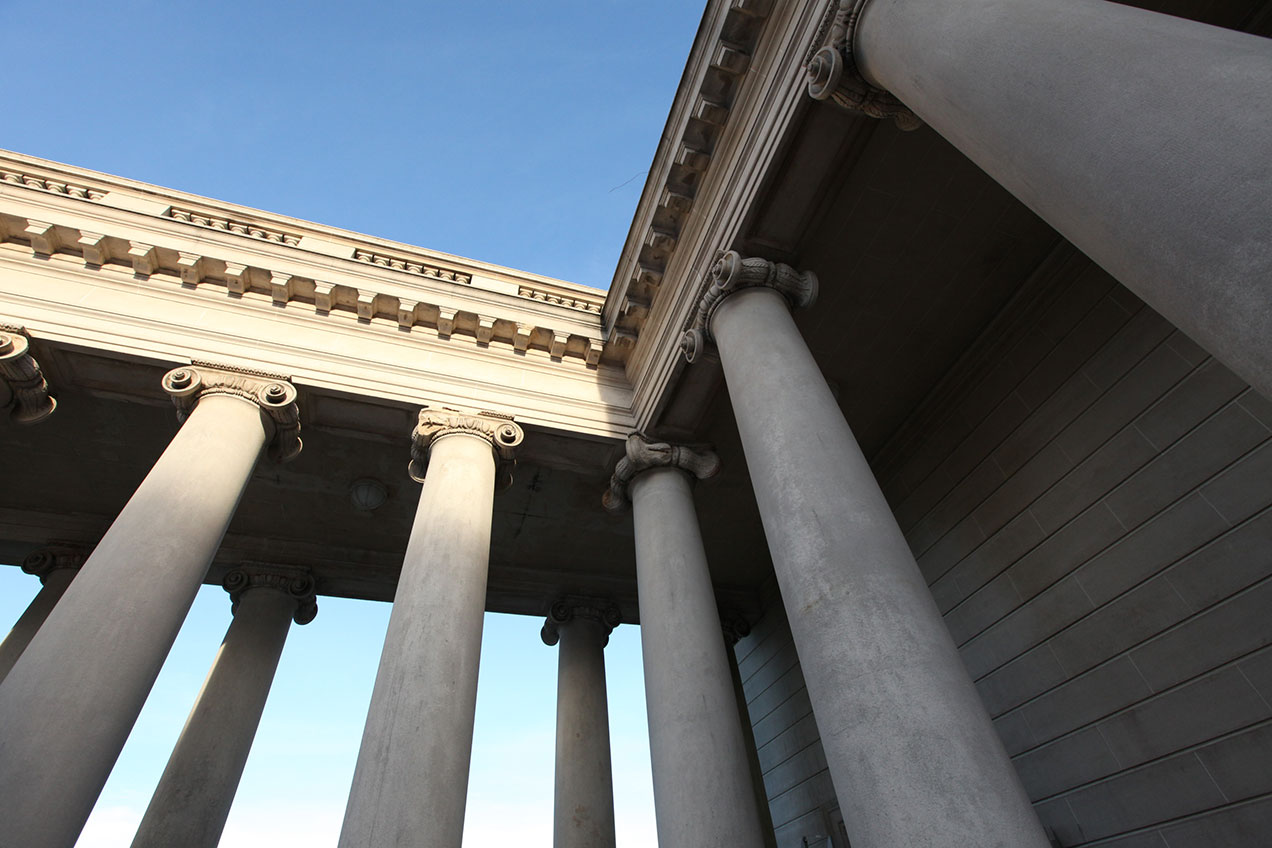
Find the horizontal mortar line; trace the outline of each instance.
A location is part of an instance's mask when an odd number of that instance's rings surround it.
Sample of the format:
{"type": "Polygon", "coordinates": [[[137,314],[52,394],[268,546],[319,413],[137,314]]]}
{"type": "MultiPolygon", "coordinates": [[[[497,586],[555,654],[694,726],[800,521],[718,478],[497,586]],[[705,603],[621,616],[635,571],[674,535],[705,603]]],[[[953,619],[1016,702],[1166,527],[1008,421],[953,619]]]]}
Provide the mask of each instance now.
{"type": "MultiPolygon", "coordinates": [[[[801,665],[796,657],[795,661],[785,669],[768,685],[764,689],[757,693],[751,698],[747,700],[746,705],[749,712],[752,705],[762,698],[764,694],[772,690],[784,680],[787,680],[793,672],[797,672],[797,676],[801,681],[804,680],[801,665]]],[[[784,703],[789,699],[790,695],[780,701],[779,704],[784,703]]],[[[804,686],[795,688],[796,691],[807,686],[805,681],[804,686]]]]}
{"type": "MultiPolygon", "coordinates": [[[[1071,328],[1064,333],[1060,338],[1056,340],[1052,347],[1017,380],[1012,385],[1010,389],[1003,394],[993,406],[989,413],[982,418],[975,426],[972,426],[967,435],[962,438],[957,444],[953,446],[943,459],[926,475],[915,485],[914,490],[915,491],[945,465],[954,454],[970,439],[975,435],[979,428],[989,421],[994,411],[1000,407],[1019,390],[1021,386],[1025,384],[1031,376],[1035,374],[1049,356],[1057,350],[1076,332],[1086,318],[1102,303],[1109,298],[1109,293],[1106,291],[1081,315],[1071,328]]],[[[906,528],[906,532],[914,527],[934,509],[935,505],[917,518],[910,528],[906,528]]],[[[1081,371],[1082,366],[1078,366],[1060,385],[1062,388],[1073,376],[1081,371]]],[[[1001,445],[1012,434],[1008,434],[1004,439],[999,441],[995,446],[995,449],[1001,445]]],[[[1030,411],[1030,417],[1037,411],[1036,408],[1030,411]]],[[[1016,344],[1025,341],[1025,337],[1022,337],[1016,344]]],[[[1056,392],[1052,392],[1047,399],[1049,400],[1056,392]]],[[[1046,403],[1046,399],[1039,406],[1039,408],[1046,403]]],[[[1119,328],[1119,332],[1125,327],[1125,323],[1122,328],[1119,328]]],[[[989,378],[987,373],[985,379],[989,378]]],[[[899,506],[904,505],[904,501],[899,506]]],[[[1066,288],[1066,293],[1069,289],[1070,288],[1066,288]]],[[[1014,435],[1015,430],[1011,431],[1014,435]]]]}
{"type": "MultiPolygon", "coordinates": [[[[1135,525],[1084,560],[1028,598],[1023,598],[1021,604],[986,625],[958,645],[960,649],[1016,612],[1031,600],[1058,583],[1089,562],[1120,545],[1154,520],[1244,461],[1267,444],[1269,440],[1265,438],[1245,452],[1209,474],[1206,478],[1135,525]]],[[[1162,451],[1085,507],[976,589],[966,598],[951,608],[951,612],[966,603],[978,592],[995,579],[1011,571],[1026,557],[1091,510],[1104,506],[1112,511],[1105,503],[1108,497],[1163,457],[1167,452],[1193,432],[1231,406],[1235,401],[1230,400],[1166,449],[1162,451]]],[[[1226,523],[1226,518],[1216,512],[1226,523]]]]}
{"type": "MultiPolygon", "coordinates": [[[[766,658],[742,681],[744,687],[762,671],[784,653],[784,649],[788,646],[794,646],[794,641],[792,637],[783,641],[772,654],[766,658]]],[[[796,661],[798,664],[798,653],[796,649],[796,661]]],[[[790,668],[782,670],[783,675],[790,668]]],[[[763,689],[757,695],[762,693],[763,689]]]]}
{"type": "MultiPolygon", "coordinates": [[[[1128,774],[1148,769],[1163,761],[1179,756],[1197,752],[1216,743],[1237,737],[1272,725],[1272,717],[1266,717],[1236,729],[1219,734],[1200,742],[1190,744],[1129,767],[1124,768],[1068,789],[1045,796],[1032,802],[1036,804],[1045,803],[1069,796],[1090,788],[1114,781],[1128,774]]],[[[1272,779],[1268,787],[1272,792],[1272,779]]]]}
{"type": "Polygon", "coordinates": [[[762,772],[762,776],[767,776],[784,764],[789,762],[804,753],[815,748],[820,748],[820,736],[813,740],[798,750],[784,758],[780,761],[771,765],[762,772]]]}
{"type": "MultiPolygon", "coordinates": [[[[1001,343],[985,340],[986,349],[981,359],[982,363],[990,362],[989,354],[995,353],[994,366],[978,369],[982,373],[970,375],[959,388],[958,395],[965,397],[980,388],[997,369],[997,364],[1029,337],[1029,328],[1038,321],[1042,314],[1078,284],[1078,278],[1074,277],[1059,291],[1050,293],[1053,297],[1046,299],[1047,292],[1036,292],[1030,302],[1019,305],[1020,313],[1006,320],[1000,329],[1001,343]],[[1042,313],[1034,315],[1041,308],[1042,313]]],[[[898,458],[915,445],[924,442],[922,435],[929,428],[945,427],[958,411],[948,395],[944,410],[928,412],[926,423],[906,438],[904,444],[898,446],[894,455],[880,480],[881,488],[886,488],[897,482],[908,463],[898,458]]],[[[904,498],[910,497],[916,488],[932,475],[946,459],[937,460],[936,465],[908,491],[904,498]]],[[[971,434],[950,449],[951,455],[971,434]]],[[[981,335],[973,342],[973,346],[980,344],[986,336],[981,335]]],[[[1014,388],[1003,399],[1013,392],[1014,388]]]]}
{"type": "MultiPolygon", "coordinates": [[[[1169,576],[1169,572],[1206,548],[1223,541],[1238,530],[1272,512],[1272,505],[1267,505],[1236,525],[1226,526],[1217,534],[1189,549],[1181,555],[1119,593],[1084,613],[1078,618],[1038,641],[1032,642],[1018,653],[975,678],[975,682],[979,682],[1021,658],[1036,648],[1040,647],[1153,580],[1169,576]]],[[[1006,616],[997,620],[995,625],[1024,609],[1028,603],[1059,583],[1107,551],[1132,538],[1159,517],[1194,494],[1199,494],[1201,489],[1211,481],[1212,477],[1178,499],[1097,554],[1078,564],[1065,575],[1042,590],[1006,616]]],[[[1250,452],[1256,451],[1268,444],[1266,440],[1250,452]]],[[[1190,614],[1210,609],[1214,604],[1200,610],[1193,610],[1190,614]]],[[[1219,471],[1216,476],[1225,472],[1219,471]]]]}
{"type": "MultiPolygon", "coordinates": [[[[765,774],[777,768],[802,753],[816,746],[820,746],[821,738],[819,733],[812,741],[780,760],[774,763],[764,770],[765,774]]],[[[811,709],[796,718],[780,733],[764,744],[757,747],[757,756],[759,750],[774,743],[785,733],[793,729],[797,723],[812,714],[811,709]]]]}
{"type": "Polygon", "coordinates": [[[751,717],[748,709],[748,716],[751,718],[752,728],[772,716],[800,695],[801,691],[806,693],[807,689],[806,685],[795,688],[789,696],[778,703],[771,709],[761,716],[751,717]]]}
{"type": "Polygon", "coordinates": [[[1130,836],[1146,834],[1164,828],[1212,816],[1217,813],[1254,805],[1272,799],[1272,791],[1236,802],[1226,803],[1200,811],[1168,819],[1149,825],[1121,832],[1094,840],[1075,844],[1072,848],[1096,848],[1130,836]]]}
{"type": "MultiPolygon", "coordinates": [[[[1048,738],[1013,755],[1020,756],[1091,727],[1109,718],[1129,711],[1216,672],[1234,667],[1252,657],[1272,649],[1272,645],[1262,645],[1190,676],[1158,691],[1152,692],[1136,701],[1097,716],[1080,726],[1048,738]]],[[[995,721],[1022,709],[1062,687],[1103,667],[1166,634],[1187,624],[1198,616],[1190,617],[1073,677],[1066,680],[992,717],[995,721]]],[[[1272,577],[1264,579],[1242,591],[1228,597],[1222,603],[1254,590],[1269,581],[1272,577]]]]}
{"type": "MultiPolygon", "coordinates": [[[[971,516],[1001,489],[1013,480],[1016,475],[1098,404],[1107,398],[1117,396],[1119,389],[1135,370],[1139,366],[1166,344],[1170,334],[1168,334],[1127,367],[1112,384],[1100,392],[1088,403],[1070,417],[1056,433],[1028,454],[1018,466],[958,518],[939,536],[917,556],[916,560],[931,550],[954,531],[967,517],[971,516]]],[[[986,453],[985,458],[958,481],[941,501],[942,504],[957,487],[985,463],[991,461],[994,453],[1004,445],[1028,423],[1042,417],[1042,411],[1050,400],[1067,387],[1073,379],[1085,378],[1084,372],[1080,369],[1062,383],[1053,394],[995,446],[986,453]]],[[[1148,405],[1134,415],[1138,418],[1205,364],[1205,360],[1186,372],[1166,389],[1164,393],[1149,401],[1148,405]]],[[[1085,455],[1074,460],[1069,472],[1062,475],[1061,480],[1107,443],[1108,438],[1085,455]]],[[[943,576],[963,561],[964,556],[939,575],[933,578],[933,582],[943,576]]],[[[1127,425],[1123,425],[1110,438],[1116,438],[1127,425]]],[[[990,538],[992,534],[972,549],[973,551],[990,538]]],[[[1098,355],[1105,347],[1101,346],[1091,357],[1098,355]]],[[[1105,344],[1111,344],[1118,339],[1116,335],[1105,344]]],[[[1056,485],[1058,481],[1049,486],[1047,492],[1056,485]]],[[[1036,497],[1041,497],[1045,491],[1036,497]]]]}
{"type": "MultiPolygon", "coordinates": [[[[1229,407],[1235,401],[1231,397],[1205,416],[1197,423],[1124,477],[1093,497],[1088,503],[1060,525],[973,589],[960,601],[941,614],[945,616],[967,603],[975,594],[1058,534],[1089,510],[1103,503],[1106,498],[1146,469],[1153,465],[1183,441],[1203,427],[1229,407]]],[[[1101,448],[1113,441],[1122,433],[1134,427],[1138,419],[1150,410],[1146,409],[1085,456],[1078,460],[1053,483],[1026,504],[990,536],[952,566],[941,577],[949,574],[1014,521],[1062,484],[1101,448]]],[[[1168,393],[1190,377],[1195,371],[1185,375],[1169,389],[1168,393]]],[[[1229,467],[1230,463],[1214,473],[1219,473],[1229,467]]]]}
{"type": "MultiPolygon", "coordinates": [[[[829,768],[821,769],[821,770],[775,796],[769,799],[770,813],[773,804],[783,797],[797,790],[816,779],[825,774],[829,775],[829,768]]],[[[805,810],[799,813],[792,818],[786,819],[779,824],[775,822],[775,829],[782,827],[795,821],[805,815],[816,810],[820,809],[820,805],[805,810]]]]}

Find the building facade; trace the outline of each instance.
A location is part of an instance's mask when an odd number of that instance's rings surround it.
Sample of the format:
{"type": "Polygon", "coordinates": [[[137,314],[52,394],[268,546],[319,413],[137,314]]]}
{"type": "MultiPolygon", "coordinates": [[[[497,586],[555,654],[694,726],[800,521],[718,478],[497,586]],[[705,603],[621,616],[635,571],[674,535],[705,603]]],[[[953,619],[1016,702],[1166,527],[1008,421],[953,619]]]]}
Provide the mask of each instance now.
{"type": "Polygon", "coordinates": [[[614,844],[603,674],[603,643],[618,621],[641,625],[659,842],[669,846],[1259,846],[1272,820],[1272,246],[1272,9],[1261,0],[1124,4],[1102,1],[714,0],[708,4],[609,293],[15,154],[0,154],[0,392],[5,408],[0,554],[45,582],[0,652],[0,845],[73,846],[200,584],[225,584],[237,610],[226,644],[133,845],[216,844],[289,624],[312,619],[316,594],[393,602],[340,846],[460,844],[483,611],[545,616],[544,641],[560,645],[556,846],[614,844]]]}

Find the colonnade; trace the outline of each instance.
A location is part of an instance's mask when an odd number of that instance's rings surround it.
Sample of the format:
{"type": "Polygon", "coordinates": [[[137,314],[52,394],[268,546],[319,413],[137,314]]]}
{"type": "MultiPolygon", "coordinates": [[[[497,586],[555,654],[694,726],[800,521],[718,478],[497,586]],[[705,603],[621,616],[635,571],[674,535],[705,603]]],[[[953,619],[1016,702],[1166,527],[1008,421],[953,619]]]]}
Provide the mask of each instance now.
{"type": "MultiPolygon", "coordinates": [[[[1272,396],[1272,249],[1266,229],[1272,210],[1272,126],[1272,50],[1266,40],[1098,0],[959,0],[937,6],[910,0],[844,0],[827,46],[810,65],[811,93],[912,128],[925,121],[1146,301],[1266,394],[1272,396]]],[[[840,804],[856,848],[969,844],[1046,848],[1046,838],[870,469],[790,314],[816,300],[817,278],[787,266],[727,251],[717,259],[682,349],[691,362],[710,344],[718,350],[776,574],[840,804]]],[[[276,375],[193,365],[163,378],[185,424],[73,580],[56,568],[0,655],[11,666],[0,687],[0,825],[13,845],[66,848],[74,843],[197,591],[262,449],[283,460],[301,449],[294,387],[276,375]]],[[[411,472],[422,484],[346,810],[339,846],[460,845],[472,738],[493,503],[524,433],[507,417],[424,408],[413,434],[411,472]]],[[[632,507],[658,834],[663,846],[761,846],[762,824],[690,487],[719,468],[708,449],[631,436],[605,496],[608,508],[632,507]]],[[[308,616],[312,587],[303,576],[260,578],[243,571],[225,651],[178,745],[135,844],[214,844],[291,620],[308,616]],[[233,723],[235,743],[210,751],[207,735],[233,723]],[[171,836],[176,821],[197,822],[204,835],[171,836]]],[[[552,607],[544,640],[560,642],[555,845],[614,844],[602,650],[616,618],[603,599],[565,598],[552,607]],[[562,821],[562,810],[588,810],[579,827],[562,821]]],[[[31,420],[49,414],[27,369],[3,385],[8,406],[21,390],[31,420]]]]}

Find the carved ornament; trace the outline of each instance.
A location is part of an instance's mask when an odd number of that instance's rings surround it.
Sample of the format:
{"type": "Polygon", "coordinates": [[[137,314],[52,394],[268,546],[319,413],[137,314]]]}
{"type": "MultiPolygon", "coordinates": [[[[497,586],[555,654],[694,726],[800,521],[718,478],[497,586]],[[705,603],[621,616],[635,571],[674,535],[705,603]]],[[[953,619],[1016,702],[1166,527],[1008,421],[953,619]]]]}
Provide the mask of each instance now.
{"type": "Polygon", "coordinates": [[[429,450],[432,444],[442,437],[457,434],[476,436],[486,440],[492,447],[497,465],[497,486],[504,488],[511,484],[511,473],[515,463],[515,450],[524,440],[524,431],[509,416],[487,411],[470,414],[443,407],[425,407],[420,410],[418,423],[412,433],[411,459],[408,470],[412,479],[423,483],[427,469],[429,450]]]}
{"type": "Polygon", "coordinates": [[[288,377],[263,371],[195,361],[192,365],[176,368],[164,375],[162,382],[163,388],[171,395],[178,412],[178,420],[184,422],[202,397],[210,395],[229,395],[250,401],[258,405],[269,430],[269,455],[274,461],[284,462],[294,458],[302,449],[299,414],[296,402],[297,392],[288,377]]]}
{"type": "Polygon", "coordinates": [[[217,230],[244,235],[263,240],[291,246],[299,245],[301,237],[295,234],[267,228],[255,224],[212,215],[206,215],[199,212],[170,206],[166,213],[169,218],[217,230]]]}
{"type": "Polygon", "coordinates": [[[721,620],[722,630],[726,640],[732,646],[750,634],[751,628],[750,624],[745,617],[738,613],[723,613],[721,620]]]}
{"type": "Polygon", "coordinates": [[[353,256],[355,260],[371,264],[417,274],[436,279],[471,285],[472,276],[463,272],[406,258],[359,249],[355,249],[353,256]]]}
{"type": "Polygon", "coordinates": [[[604,638],[602,647],[607,644],[609,635],[621,622],[621,613],[616,604],[605,599],[592,598],[577,596],[566,596],[553,603],[541,631],[541,638],[546,645],[551,646],[556,645],[560,637],[559,628],[572,620],[580,619],[592,621],[601,626],[604,638]]]}
{"type": "Polygon", "coordinates": [[[710,329],[711,318],[721,302],[732,293],[749,288],[768,287],[782,294],[793,307],[809,307],[816,301],[819,281],[813,272],[799,272],[787,265],[758,258],[744,258],[738,252],[730,250],[719,254],[708,274],[709,283],[699,305],[694,321],[681,339],[681,348],[687,360],[692,363],[706,350],[708,342],[712,341],[710,329]]]}
{"type": "Polygon", "coordinates": [[[860,73],[853,54],[853,44],[861,11],[869,0],[838,0],[839,4],[831,27],[829,43],[814,54],[807,67],[808,89],[810,97],[817,100],[830,100],[842,108],[880,119],[892,118],[899,129],[909,131],[922,127],[922,121],[903,103],[889,92],[871,85],[860,73]]]}
{"type": "Polygon", "coordinates": [[[56,401],[49,393],[49,388],[38,362],[29,353],[29,341],[22,327],[0,323],[0,380],[8,389],[9,396],[7,400],[0,396],[0,404],[8,407],[12,419],[21,424],[34,424],[47,418],[56,408],[56,401]]]}
{"type": "Polygon", "coordinates": [[[318,611],[314,581],[307,569],[260,565],[245,565],[230,571],[222,581],[223,588],[230,594],[232,614],[236,613],[243,593],[253,589],[267,589],[281,592],[291,597],[297,605],[292,619],[299,625],[307,624],[315,618],[318,611]]]}
{"type": "Polygon", "coordinates": [[[60,569],[77,569],[88,559],[89,551],[83,548],[54,545],[33,552],[23,560],[21,567],[24,572],[40,578],[42,585],[53,571],[60,569]]]}
{"type": "Polygon", "coordinates": [[[0,181],[85,200],[96,200],[104,197],[107,192],[101,189],[65,183],[33,175],[10,171],[0,170],[0,181]]]}
{"type": "Polygon", "coordinates": [[[630,434],[626,442],[625,455],[617,464],[608,489],[603,496],[603,505],[608,511],[616,512],[625,508],[629,503],[628,492],[631,481],[639,473],[656,468],[671,467],[678,468],[698,479],[706,479],[719,473],[720,463],[718,456],[707,447],[699,445],[691,446],[649,441],[639,434],[630,434]]]}

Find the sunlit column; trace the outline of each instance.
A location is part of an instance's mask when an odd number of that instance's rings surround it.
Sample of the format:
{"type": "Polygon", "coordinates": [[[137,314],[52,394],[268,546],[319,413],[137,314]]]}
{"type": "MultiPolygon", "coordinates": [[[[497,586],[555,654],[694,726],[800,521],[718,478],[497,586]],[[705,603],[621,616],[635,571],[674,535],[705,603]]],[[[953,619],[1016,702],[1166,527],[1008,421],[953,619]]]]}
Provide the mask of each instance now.
{"type": "Polygon", "coordinates": [[[413,433],[412,476],[424,483],[395,596],[339,842],[340,848],[377,848],[412,845],[460,848],[472,741],[495,488],[499,462],[509,462],[524,434],[509,418],[425,408],[413,433]]]}
{"type": "Polygon", "coordinates": [[[611,603],[600,599],[570,597],[554,602],[541,633],[544,644],[559,645],[558,666],[554,794],[554,848],[613,848],[616,839],[604,652],[610,632],[620,621],[619,609],[611,603]]]}
{"type": "Polygon", "coordinates": [[[7,843],[24,848],[69,848],[74,844],[146,698],[214,556],[263,447],[279,460],[289,458],[301,450],[295,389],[281,377],[198,366],[174,369],[164,377],[163,386],[173,397],[184,424],[86,562],[0,687],[0,820],[7,843]]]}
{"type": "Polygon", "coordinates": [[[816,294],[817,278],[762,259],[745,259],[730,250],[714,266],[696,320],[682,342],[691,361],[715,338],[763,525],[825,753],[854,848],[977,846],[1049,848],[1045,835],[960,658],[898,525],[828,386],[790,315],[791,304],[810,305],[816,294]]]}
{"type": "Polygon", "coordinates": [[[313,579],[303,570],[250,564],[231,571],[222,583],[232,599],[232,620],[209,673],[133,840],[132,848],[217,848],[258,726],[292,620],[304,625],[317,614],[313,579]]]}
{"type": "Polygon", "coordinates": [[[756,798],[751,782],[745,742],[718,612],[691,491],[691,480],[716,474],[720,463],[714,454],[701,449],[650,442],[637,434],[627,439],[625,456],[618,464],[604,502],[611,511],[625,506],[630,498],[634,519],[641,634],[658,839],[661,846],[693,846],[697,848],[763,848],[764,844],[756,798]]]}

